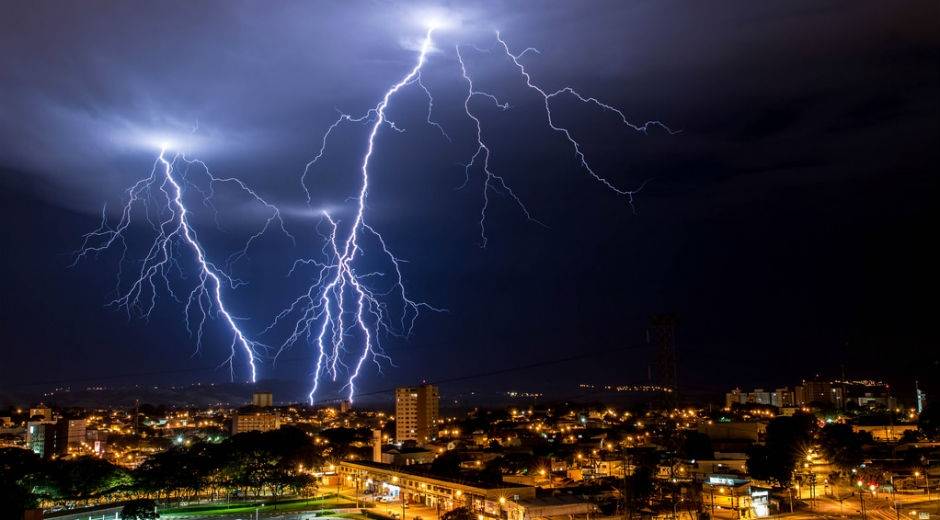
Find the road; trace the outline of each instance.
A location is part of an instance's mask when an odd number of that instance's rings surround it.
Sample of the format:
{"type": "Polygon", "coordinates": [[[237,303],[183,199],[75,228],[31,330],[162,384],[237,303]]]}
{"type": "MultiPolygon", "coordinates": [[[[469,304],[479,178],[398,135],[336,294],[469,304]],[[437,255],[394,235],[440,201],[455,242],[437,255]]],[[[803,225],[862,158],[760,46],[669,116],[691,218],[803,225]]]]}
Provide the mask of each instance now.
{"type": "MultiPolygon", "coordinates": [[[[358,497],[356,495],[357,489],[349,487],[342,487],[338,490],[340,495],[348,498],[353,502],[363,506],[374,506],[373,510],[379,513],[388,515],[389,517],[402,518],[402,506],[401,501],[387,502],[375,502],[374,497],[366,495],[360,493],[358,497]]],[[[436,508],[428,507],[421,504],[412,503],[405,506],[404,513],[404,519],[409,520],[437,520],[438,516],[438,512],[436,508]]]]}
{"type": "Polygon", "coordinates": [[[806,503],[813,505],[810,511],[800,513],[818,517],[838,518],[843,517],[862,518],[861,506],[863,501],[865,517],[875,520],[910,520],[918,518],[918,513],[925,512],[929,513],[932,520],[940,519],[940,500],[935,499],[927,501],[925,495],[916,495],[900,494],[893,496],[885,493],[873,494],[866,492],[861,502],[857,494],[840,501],[834,498],[820,497],[806,503]]]}

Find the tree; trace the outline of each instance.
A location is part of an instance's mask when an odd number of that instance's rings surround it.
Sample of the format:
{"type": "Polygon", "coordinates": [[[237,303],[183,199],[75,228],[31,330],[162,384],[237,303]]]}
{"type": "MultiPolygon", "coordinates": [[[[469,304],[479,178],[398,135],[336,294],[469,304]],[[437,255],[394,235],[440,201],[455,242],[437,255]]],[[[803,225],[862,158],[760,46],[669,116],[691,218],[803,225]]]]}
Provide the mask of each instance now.
{"type": "Polygon", "coordinates": [[[503,468],[503,457],[497,457],[487,462],[483,469],[479,472],[478,477],[482,483],[483,482],[498,484],[502,482],[503,468]]]}
{"type": "Polygon", "coordinates": [[[501,469],[508,474],[519,474],[537,472],[540,462],[538,458],[531,454],[523,452],[510,452],[500,458],[501,469]]]}
{"type": "Polygon", "coordinates": [[[85,456],[74,459],[61,459],[53,462],[48,468],[48,479],[55,496],[61,500],[86,500],[104,495],[130,484],[132,480],[125,470],[105,460],[90,456],[85,456]]]}
{"type": "Polygon", "coordinates": [[[644,464],[637,467],[633,474],[628,479],[626,489],[627,494],[626,499],[627,506],[632,516],[632,512],[648,505],[655,489],[654,478],[654,470],[649,466],[644,464]]]}
{"type": "Polygon", "coordinates": [[[920,430],[929,438],[936,436],[940,430],[940,406],[935,405],[930,405],[920,414],[918,424],[920,430]]]}
{"type": "Polygon", "coordinates": [[[135,487],[140,490],[151,493],[163,494],[182,493],[188,491],[195,495],[206,486],[209,478],[218,471],[224,463],[224,460],[212,453],[205,444],[197,444],[190,448],[177,447],[154,455],[146,460],[134,473],[135,487]]]}
{"type": "Polygon", "coordinates": [[[1,448],[0,453],[0,501],[5,511],[10,512],[13,518],[19,518],[25,509],[36,507],[38,503],[38,498],[33,492],[33,488],[38,482],[42,466],[42,460],[36,454],[31,451],[18,448],[1,448]]]}
{"type": "Polygon", "coordinates": [[[792,480],[793,472],[804,456],[805,450],[810,444],[815,426],[815,419],[812,415],[799,414],[788,417],[778,417],[771,420],[768,424],[765,445],[754,445],[749,453],[748,467],[749,473],[755,478],[774,481],[783,486],[788,486],[792,480]]]}
{"type": "Polygon", "coordinates": [[[120,513],[121,520],[150,520],[159,518],[160,516],[157,510],[155,501],[150,499],[139,499],[131,501],[124,505],[120,513]]]}
{"type": "Polygon", "coordinates": [[[465,507],[459,507],[446,512],[441,516],[441,520],[476,520],[477,517],[471,512],[469,508],[465,507]]]}
{"type": "Polygon", "coordinates": [[[224,470],[229,484],[251,490],[259,497],[266,487],[275,501],[288,488],[294,489],[306,487],[311,482],[301,471],[302,467],[312,467],[319,464],[322,460],[309,438],[301,429],[287,426],[275,431],[263,432],[246,432],[230,438],[222,448],[231,453],[224,470]]]}
{"type": "Polygon", "coordinates": [[[823,451],[829,460],[843,471],[847,471],[860,464],[863,458],[863,437],[853,431],[851,425],[833,423],[827,425],[821,430],[820,443],[823,451]]]}
{"type": "Polygon", "coordinates": [[[905,430],[902,434],[900,441],[901,444],[913,443],[918,442],[924,438],[921,432],[916,430],[905,430]]]}
{"type": "Polygon", "coordinates": [[[458,452],[454,451],[447,451],[434,459],[431,464],[431,470],[434,474],[442,476],[458,476],[460,472],[460,465],[462,458],[458,452]]]}
{"type": "Polygon", "coordinates": [[[714,458],[714,449],[710,438],[708,435],[695,431],[686,431],[684,437],[680,450],[681,457],[687,460],[700,459],[698,460],[714,458]]]}

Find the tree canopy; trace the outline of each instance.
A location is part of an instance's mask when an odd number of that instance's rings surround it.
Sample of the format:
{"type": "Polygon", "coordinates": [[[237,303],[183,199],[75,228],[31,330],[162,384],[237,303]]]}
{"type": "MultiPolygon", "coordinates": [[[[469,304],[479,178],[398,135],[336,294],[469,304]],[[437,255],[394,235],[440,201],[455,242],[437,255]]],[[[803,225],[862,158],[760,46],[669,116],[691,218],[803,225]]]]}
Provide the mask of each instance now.
{"type": "Polygon", "coordinates": [[[774,481],[781,485],[786,486],[790,484],[797,465],[805,456],[807,448],[810,446],[816,426],[814,416],[802,414],[798,414],[790,417],[776,417],[768,423],[765,444],[752,446],[748,464],[749,473],[755,478],[774,481]]]}

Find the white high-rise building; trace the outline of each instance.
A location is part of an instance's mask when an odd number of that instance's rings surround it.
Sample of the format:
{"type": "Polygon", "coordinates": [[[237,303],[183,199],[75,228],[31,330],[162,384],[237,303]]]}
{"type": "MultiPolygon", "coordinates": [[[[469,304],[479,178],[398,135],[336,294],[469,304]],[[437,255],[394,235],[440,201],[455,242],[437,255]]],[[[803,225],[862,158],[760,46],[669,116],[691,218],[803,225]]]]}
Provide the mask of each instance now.
{"type": "Polygon", "coordinates": [[[436,436],[439,413],[439,392],[436,386],[424,384],[416,387],[401,387],[396,389],[396,441],[401,442],[412,440],[420,444],[428,443],[436,436]]]}
{"type": "Polygon", "coordinates": [[[915,397],[916,401],[915,405],[918,414],[922,414],[926,406],[927,394],[919,388],[919,381],[915,381],[915,397]]]}

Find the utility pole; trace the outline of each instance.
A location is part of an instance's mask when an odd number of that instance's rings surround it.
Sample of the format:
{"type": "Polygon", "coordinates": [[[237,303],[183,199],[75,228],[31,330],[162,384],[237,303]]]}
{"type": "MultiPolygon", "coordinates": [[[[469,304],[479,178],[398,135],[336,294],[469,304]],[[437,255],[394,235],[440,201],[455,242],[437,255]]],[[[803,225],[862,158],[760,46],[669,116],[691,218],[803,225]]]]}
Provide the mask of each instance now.
{"type": "Polygon", "coordinates": [[[628,520],[628,484],[627,473],[629,465],[629,453],[625,448],[624,452],[623,465],[623,491],[622,495],[623,503],[623,516],[624,520],[628,520]]]}
{"type": "Polygon", "coordinates": [[[809,476],[810,478],[812,508],[815,509],[816,507],[816,474],[811,472],[809,476]]]}
{"type": "Polygon", "coordinates": [[[656,358],[657,384],[663,387],[663,404],[668,408],[673,408],[678,402],[678,378],[676,348],[678,323],[678,317],[674,314],[662,314],[651,316],[647,333],[647,342],[656,347],[656,358]]]}
{"type": "Polygon", "coordinates": [[[736,500],[735,494],[734,483],[730,486],[732,501],[732,507],[734,507],[733,518],[738,520],[740,517],[740,509],[736,500]]]}
{"type": "Polygon", "coordinates": [[[896,520],[900,520],[900,507],[896,495],[896,491],[895,486],[893,481],[894,475],[892,474],[890,478],[892,489],[892,498],[894,506],[896,513],[896,520]]]}
{"type": "MultiPolygon", "coordinates": [[[[625,467],[622,479],[623,489],[621,498],[623,503],[623,519],[627,520],[627,488],[628,484],[626,472],[626,468],[625,467]]],[[[624,458],[624,465],[626,465],[626,458],[624,458]]]]}

